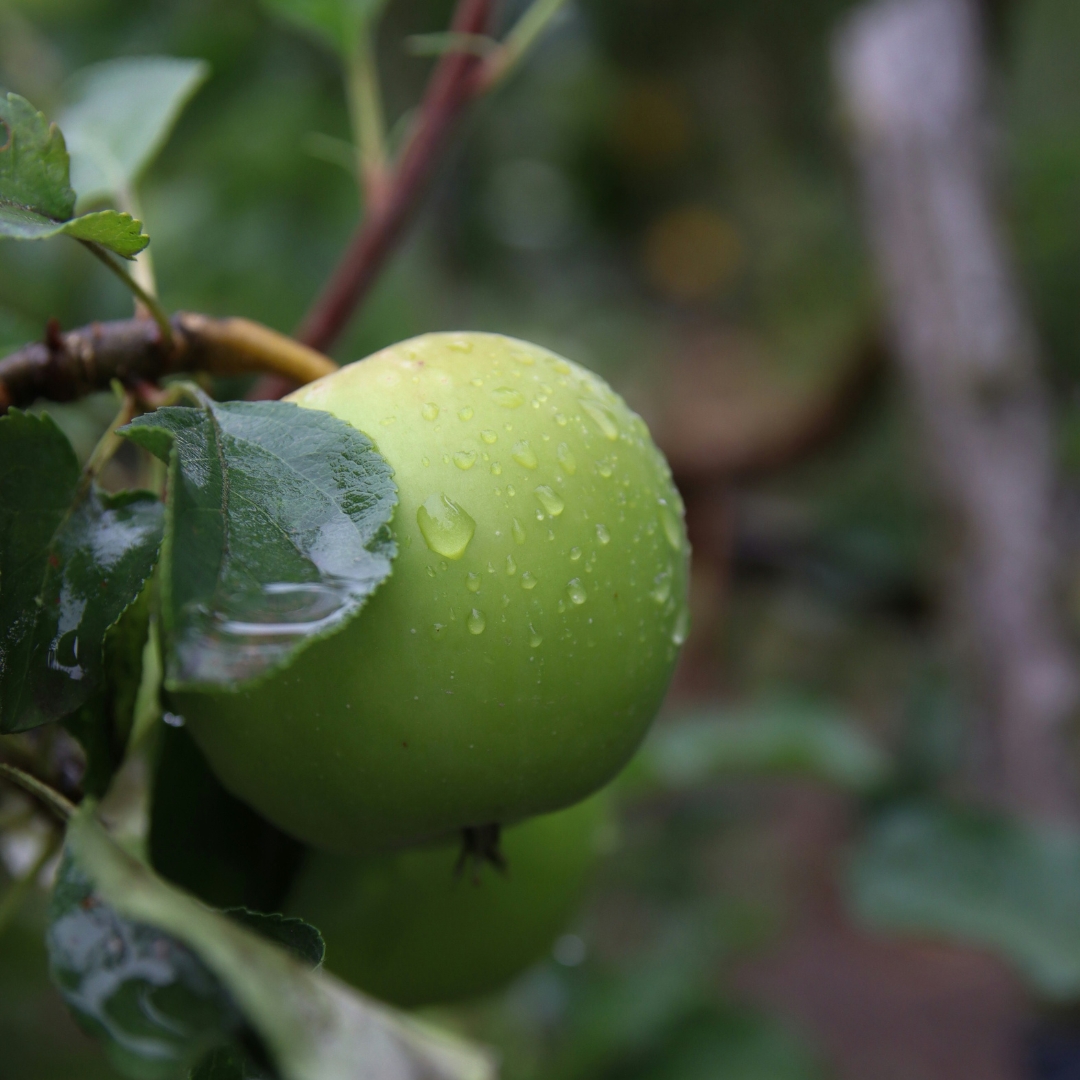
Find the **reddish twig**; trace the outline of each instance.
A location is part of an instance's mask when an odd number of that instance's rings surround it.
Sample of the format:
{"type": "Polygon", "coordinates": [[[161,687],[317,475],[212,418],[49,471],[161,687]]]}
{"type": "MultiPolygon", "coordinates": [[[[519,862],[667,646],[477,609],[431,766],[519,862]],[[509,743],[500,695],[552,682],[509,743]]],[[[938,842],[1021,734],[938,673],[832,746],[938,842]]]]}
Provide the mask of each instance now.
{"type": "MultiPolygon", "coordinates": [[[[414,128],[388,180],[385,198],[369,209],[322,294],[316,299],[296,335],[307,345],[324,353],[336,340],[373,283],[417,205],[440,159],[440,154],[453,123],[480,89],[476,76],[482,62],[475,54],[463,51],[449,51],[439,60],[432,75],[414,128]]],[[[492,9],[492,0],[459,0],[450,28],[453,33],[482,34],[487,31],[492,9]]]]}

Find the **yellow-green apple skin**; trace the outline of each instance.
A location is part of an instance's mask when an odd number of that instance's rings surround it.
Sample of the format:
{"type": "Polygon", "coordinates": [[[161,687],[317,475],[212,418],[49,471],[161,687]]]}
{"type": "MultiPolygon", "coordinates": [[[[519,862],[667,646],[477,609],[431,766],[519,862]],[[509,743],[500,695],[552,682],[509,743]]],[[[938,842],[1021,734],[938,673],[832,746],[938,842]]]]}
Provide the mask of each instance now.
{"type": "Polygon", "coordinates": [[[606,784],[631,757],[659,708],[687,628],[688,547],[679,495],[645,425],[598,376],[542,348],[497,334],[441,332],[397,344],[300,389],[288,399],[303,407],[325,410],[368,434],[393,470],[400,497],[391,526],[399,548],[391,575],[344,629],[307,647],[289,668],[247,689],[175,695],[174,705],[225,786],[287,832],[325,850],[359,853],[420,842],[469,826],[514,822],[572,805],[606,784]]]}
{"type": "Polygon", "coordinates": [[[566,810],[533,818],[503,831],[501,847],[508,863],[505,874],[490,865],[457,867],[460,844],[449,842],[372,856],[349,856],[310,851],[286,903],[286,910],[318,927],[324,936],[328,969],[369,994],[402,1007],[415,1007],[459,1000],[496,990],[544,955],[575,914],[598,854],[610,841],[612,825],[605,792],[566,810]]]}

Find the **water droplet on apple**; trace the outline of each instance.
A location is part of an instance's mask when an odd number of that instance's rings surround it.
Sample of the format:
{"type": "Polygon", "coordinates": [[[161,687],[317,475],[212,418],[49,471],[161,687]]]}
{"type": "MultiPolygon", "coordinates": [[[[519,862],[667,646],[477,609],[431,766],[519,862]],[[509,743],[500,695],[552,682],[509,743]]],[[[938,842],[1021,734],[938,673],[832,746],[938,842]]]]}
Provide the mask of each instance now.
{"type": "Polygon", "coordinates": [[[610,534],[605,525],[601,523],[597,523],[596,528],[596,534],[599,541],[602,545],[607,545],[611,539],[610,534]]]}
{"type": "Polygon", "coordinates": [[[535,493],[538,500],[545,511],[553,517],[556,517],[562,514],[565,508],[564,502],[550,486],[542,485],[535,488],[535,493]]]}
{"type": "Polygon", "coordinates": [[[466,577],[466,586],[469,591],[474,593],[478,592],[481,586],[481,579],[479,575],[474,572],[470,572],[466,577]]]}
{"type": "Polygon", "coordinates": [[[602,434],[610,441],[616,441],[620,435],[618,425],[613,414],[607,406],[598,401],[590,399],[581,399],[580,403],[585,412],[594,422],[602,434]]]}
{"type": "Polygon", "coordinates": [[[421,413],[424,419],[429,421],[433,421],[438,418],[440,411],[439,406],[433,402],[428,402],[422,406],[421,413]]]}
{"type": "Polygon", "coordinates": [[[461,506],[443,494],[436,493],[429,496],[417,510],[417,520],[420,530],[429,549],[449,559],[458,559],[462,557],[475,532],[476,522],[461,506]]]}
{"type": "Polygon", "coordinates": [[[472,635],[479,635],[483,633],[486,626],[486,621],[482,612],[474,608],[471,612],[466,621],[467,628],[472,635]]]}
{"type": "Polygon", "coordinates": [[[531,571],[525,571],[521,577],[521,587],[527,590],[531,590],[537,585],[537,580],[531,571]]]}
{"type": "Polygon", "coordinates": [[[538,464],[538,460],[535,453],[531,448],[528,441],[520,441],[513,446],[512,456],[515,461],[524,468],[532,470],[537,468],[538,464]]]}
{"type": "Polygon", "coordinates": [[[478,454],[474,451],[459,451],[454,454],[453,459],[455,465],[463,471],[468,470],[475,464],[478,454]]]}
{"type": "Polygon", "coordinates": [[[586,602],[587,598],[587,594],[579,578],[573,578],[568,584],[566,590],[566,594],[573,604],[580,606],[586,602]]]}
{"type": "Polygon", "coordinates": [[[525,398],[521,392],[511,387],[503,386],[494,389],[491,393],[496,403],[504,408],[511,409],[517,408],[524,404],[525,398]]]}
{"type": "Polygon", "coordinates": [[[576,459],[565,442],[559,444],[556,454],[557,459],[569,475],[575,475],[577,468],[576,459]]]}

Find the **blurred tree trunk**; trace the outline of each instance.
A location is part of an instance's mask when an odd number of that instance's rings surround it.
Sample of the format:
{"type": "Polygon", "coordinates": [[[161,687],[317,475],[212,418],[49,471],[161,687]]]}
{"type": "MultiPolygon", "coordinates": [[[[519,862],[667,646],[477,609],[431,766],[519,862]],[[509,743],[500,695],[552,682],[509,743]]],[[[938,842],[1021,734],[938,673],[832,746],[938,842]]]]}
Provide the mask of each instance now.
{"type": "Polygon", "coordinates": [[[954,602],[982,698],[986,733],[978,747],[981,782],[988,794],[1029,819],[1080,822],[1065,729],[1078,701],[1076,666],[1058,607],[1060,554],[1055,541],[1055,484],[1050,410],[1040,375],[1035,332],[1011,263],[995,197],[996,161],[988,110],[984,30],[973,0],[878,0],[855,11],[837,36],[834,63],[862,190],[866,225],[883,289],[895,356],[909,387],[941,495],[959,533],[954,602]]]}

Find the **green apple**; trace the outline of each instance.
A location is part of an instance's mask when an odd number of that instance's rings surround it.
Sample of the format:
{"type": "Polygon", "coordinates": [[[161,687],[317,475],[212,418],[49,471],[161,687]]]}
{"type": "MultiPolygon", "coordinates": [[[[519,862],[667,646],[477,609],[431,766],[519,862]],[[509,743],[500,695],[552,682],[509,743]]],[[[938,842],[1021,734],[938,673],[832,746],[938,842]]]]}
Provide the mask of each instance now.
{"type": "Polygon", "coordinates": [[[225,786],[287,832],[317,847],[359,853],[424,841],[464,827],[513,822],[574,804],[607,783],[629,760],[661,704],[687,625],[687,545],[680,498],[642,420],[597,376],[545,349],[498,335],[448,332],[405,341],[311,384],[290,397],[300,406],[328,411],[369,435],[394,471],[400,499],[392,525],[399,549],[391,575],[357,617],[336,634],[309,646],[286,671],[233,692],[177,694],[174,705],[225,786]]]}
{"type": "Polygon", "coordinates": [[[326,967],[365,992],[405,1008],[452,1001],[493,991],[545,954],[573,916],[596,858],[613,831],[607,796],[603,792],[567,810],[537,817],[503,831],[502,847],[508,863],[505,874],[489,864],[458,867],[459,845],[447,842],[393,853],[360,857],[310,851],[286,903],[286,910],[320,928],[326,943],[326,967]]]}

